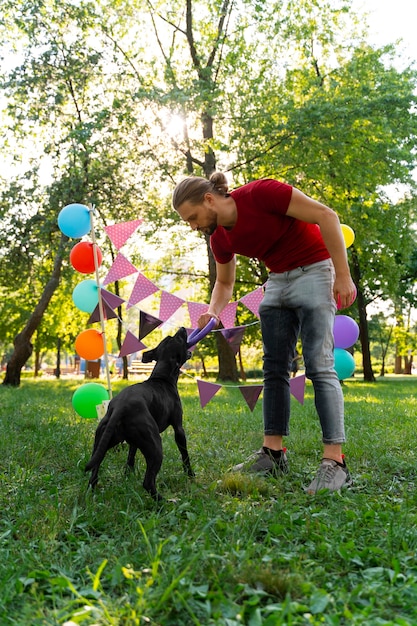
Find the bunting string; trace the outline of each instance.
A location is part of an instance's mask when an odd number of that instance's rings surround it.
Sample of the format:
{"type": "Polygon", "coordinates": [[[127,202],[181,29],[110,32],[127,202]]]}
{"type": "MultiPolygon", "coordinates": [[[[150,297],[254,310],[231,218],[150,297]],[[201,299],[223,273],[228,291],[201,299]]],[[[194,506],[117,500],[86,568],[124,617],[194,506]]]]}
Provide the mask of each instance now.
{"type": "MultiPolygon", "coordinates": [[[[204,408],[217,393],[222,389],[239,389],[249,408],[253,412],[259,397],[263,389],[263,385],[234,385],[215,383],[210,382],[197,378],[196,380],[199,392],[201,408],[204,408]]],[[[300,404],[304,405],[306,377],[303,373],[295,377],[290,379],[290,393],[300,404]]],[[[182,374],[194,379],[194,377],[189,374],[184,370],[180,370],[182,374]]]]}
{"type": "MultiPolygon", "coordinates": [[[[101,284],[97,276],[97,288],[99,292],[99,303],[91,313],[88,323],[92,324],[98,322],[102,324],[109,319],[117,319],[126,330],[125,337],[117,358],[126,356],[148,349],[142,340],[155,329],[164,324],[170,325],[172,318],[185,304],[191,321],[190,332],[197,327],[199,317],[208,310],[209,305],[185,300],[165,290],[161,289],[134,266],[120,250],[143,221],[135,220],[105,227],[105,232],[117,249],[118,253],[101,284]],[[137,273],[129,299],[123,299],[104,288],[111,283],[133,275],[137,273]],[[139,332],[137,336],[131,331],[115,310],[125,304],[127,309],[136,308],[139,312],[139,332]],[[144,311],[137,305],[147,298],[160,293],[160,300],[158,317],[144,311]]],[[[239,350],[246,328],[259,324],[259,306],[263,297],[263,285],[237,300],[228,304],[219,316],[223,328],[212,330],[222,334],[236,355],[239,350]],[[237,306],[240,302],[258,319],[245,325],[235,326],[237,306]]],[[[263,390],[263,385],[247,385],[235,386],[218,384],[196,379],[202,408],[223,388],[238,388],[250,410],[253,411],[263,390]]],[[[290,392],[302,405],[304,401],[305,376],[301,375],[290,380],[290,392]]]]}

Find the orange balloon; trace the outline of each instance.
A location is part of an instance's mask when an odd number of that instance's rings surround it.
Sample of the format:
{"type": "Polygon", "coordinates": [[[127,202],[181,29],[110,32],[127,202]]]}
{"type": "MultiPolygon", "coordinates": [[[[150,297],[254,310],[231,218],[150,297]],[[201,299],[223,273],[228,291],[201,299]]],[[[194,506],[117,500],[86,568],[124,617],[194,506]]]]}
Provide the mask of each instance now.
{"type": "Polygon", "coordinates": [[[79,356],[87,360],[94,360],[100,358],[104,353],[104,343],[102,334],[96,330],[92,329],[87,329],[89,330],[82,331],[77,337],[75,341],[75,349],[79,356]]]}

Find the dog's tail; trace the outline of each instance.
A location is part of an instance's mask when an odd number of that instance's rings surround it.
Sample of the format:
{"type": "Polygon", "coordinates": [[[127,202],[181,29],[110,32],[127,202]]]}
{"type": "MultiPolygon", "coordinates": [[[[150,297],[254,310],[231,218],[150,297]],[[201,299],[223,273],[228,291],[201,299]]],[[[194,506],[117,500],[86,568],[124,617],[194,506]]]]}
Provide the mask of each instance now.
{"type": "Polygon", "coordinates": [[[85,467],[85,472],[92,470],[95,467],[99,467],[104,458],[109,447],[109,444],[114,434],[115,429],[118,417],[117,412],[110,408],[107,417],[109,419],[104,418],[97,428],[95,443],[92,455],[85,467]]]}

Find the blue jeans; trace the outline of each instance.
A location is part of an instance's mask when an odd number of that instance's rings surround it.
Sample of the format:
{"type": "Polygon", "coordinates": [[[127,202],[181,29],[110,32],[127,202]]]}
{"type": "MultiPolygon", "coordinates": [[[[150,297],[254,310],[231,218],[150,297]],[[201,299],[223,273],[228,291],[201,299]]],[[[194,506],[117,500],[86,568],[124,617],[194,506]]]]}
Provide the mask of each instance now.
{"type": "Polygon", "coordinates": [[[301,338],[306,375],[312,382],[314,388],[315,404],[322,430],[323,444],[337,444],[345,442],[344,421],[344,401],[340,382],[334,368],[334,347],[333,330],[336,307],[333,294],[334,268],[330,259],[279,274],[271,273],[266,284],[265,294],[259,309],[264,353],[264,397],[263,401],[264,431],[265,435],[278,435],[285,436],[289,434],[290,405],[290,366],[295,353],[297,338],[301,338]]]}

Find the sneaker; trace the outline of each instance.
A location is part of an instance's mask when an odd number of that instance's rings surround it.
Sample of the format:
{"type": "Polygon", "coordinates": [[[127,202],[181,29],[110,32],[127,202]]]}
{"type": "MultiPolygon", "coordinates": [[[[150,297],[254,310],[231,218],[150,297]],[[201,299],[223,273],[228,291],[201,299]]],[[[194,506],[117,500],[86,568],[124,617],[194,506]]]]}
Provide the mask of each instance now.
{"type": "Polygon", "coordinates": [[[324,458],[322,461],[315,478],[307,488],[305,488],[306,493],[313,495],[322,490],[326,489],[330,491],[336,491],[346,486],[350,486],[352,482],[348,469],[344,460],[342,465],[331,459],[324,458]]]}
{"type": "Polygon", "coordinates": [[[288,473],[288,463],[285,448],[275,453],[275,457],[269,448],[263,447],[261,449],[253,454],[244,462],[235,466],[230,470],[233,472],[256,473],[264,475],[269,475],[276,476],[283,473],[288,473]]]}

